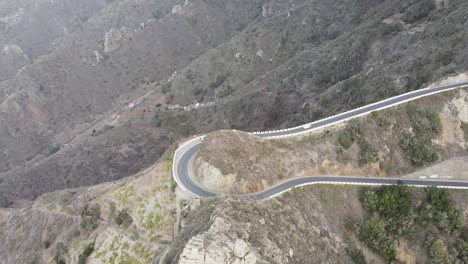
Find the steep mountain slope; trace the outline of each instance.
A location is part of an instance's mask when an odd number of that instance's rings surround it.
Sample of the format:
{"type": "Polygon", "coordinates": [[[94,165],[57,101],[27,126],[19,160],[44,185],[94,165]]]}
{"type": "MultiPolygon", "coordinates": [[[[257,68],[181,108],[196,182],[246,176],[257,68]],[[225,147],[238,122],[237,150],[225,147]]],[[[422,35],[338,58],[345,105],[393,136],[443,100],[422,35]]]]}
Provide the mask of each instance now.
{"type": "MultiPolygon", "coordinates": [[[[182,137],[221,128],[238,128],[244,130],[255,130],[289,126],[323,117],[392,95],[415,89],[449,74],[466,71],[466,16],[467,4],[460,0],[436,2],[425,0],[399,1],[282,1],[237,1],[226,3],[215,1],[127,1],[98,2],[90,7],[85,1],[80,9],[70,2],[70,12],[83,12],[91,16],[84,22],[69,22],[74,31],[56,38],[61,42],[48,52],[42,47],[39,57],[13,77],[0,83],[0,136],[1,206],[17,206],[22,199],[30,200],[47,191],[98,183],[128,176],[148,166],[157,159],[169,144],[182,137]]],[[[9,4],[13,6],[4,16],[13,17],[19,5],[9,4]]]]}
{"type": "Polygon", "coordinates": [[[29,206],[19,209],[0,209],[0,264],[21,263],[82,263],[89,256],[83,257],[83,253],[87,249],[94,252],[87,263],[150,263],[159,256],[163,256],[168,244],[177,233],[178,219],[180,213],[174,190],[175,186],[164,159],[129,179],[90,187],[64,190],[43,195],[29,206]]]}
{"type": "Polygon", "coordinates": [[[227,5],[213,2],[200,1],[178,6],[171,12],[176,3],[168,2],[139,1],[136,6],[133,1],[120,1],[111,5],[88,21],[80,31],[72,35],[52,53],[19,72],[17,76],[0,84],[0,97],[2,101],[0,115],[0,143],[3,151],[0,155],[1,170],[19,192],[12,189],[10,185],[1,187],[3,195],[10,201],[15,199],[10,194],[15,193],[21,197],[30,199],[43,192],[67,187],[86,185],[127,176],[148,165],[158,157],[167,145],[167,141],[156,145],[158,131],[148,133],[145,124],[135,129],[125,125],[119,132],[106,135],[107,142],[119,138],[124,139],[119,143],[110,143],[109,149],[128,148],[126,162],[138,162],[132,167],[119,168],[117,173],[112,173],[111,159],[104,149],[95,151],[92,157],[86,157],[88,150],[100,147],[88,135],[92,133],[94,124],[105,125],[111,116],[117,114],[121,106],[156,88],[157,83],[169,78],[174,70],[184,65],[192,58],[221,43],[234,32],[247,24],[261,12],[261,7],[255,1],[233,2],[227,5]],[[47,159],[65,145],[71,145],[73,155],[85,156],[82,160],[69,159],[69,154],[61,154],[58,163],[47,159]],[[151,142],[146,159],[140,159],[142,151],[132,143],[134,133],[151,142]],[[104,166],[104,171],[93,172],[89,180],[79,180],[87,171],[86,166],[76,168],[74,164],[92,162],[94,166],[104,166]],[[61,177],[51,176],[48,171],[59,166],[57,173],[61,177]],[[48,180],[43,187],[36,185],[44,178],[48,180]]]}
{"type": "Polygon", "coordinates": [[[48,54],[54,51],[60,43],[73,33],[80,30],[89,18],[93,16],[105,8],[108,1],[103,0],[93,1],[53,1],[41,0],[37,1],[25,0],[14,1],[6,0],[0,1],[0,47],[2,47],[2,52],[0,58],[0,67],[2,70],[0,74],[0,81],[6,80],[15,76],[18,70],[25,66],[33,63],[40,57],[48,54]]]}

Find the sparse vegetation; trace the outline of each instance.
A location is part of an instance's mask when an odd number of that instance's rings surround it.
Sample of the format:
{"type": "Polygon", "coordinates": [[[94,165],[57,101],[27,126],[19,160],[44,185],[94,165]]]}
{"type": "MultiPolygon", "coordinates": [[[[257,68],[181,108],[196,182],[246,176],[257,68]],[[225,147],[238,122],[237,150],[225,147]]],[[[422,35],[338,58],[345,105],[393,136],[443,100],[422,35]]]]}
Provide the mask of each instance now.
{"type": "Polygon", "coordinates": [[[338,141],[343,148],[348,149],[351,147],[354,142],[354,138],[351,131],[347,129],[345,129],[345,130],[341,132],[338,138],[338,141]]]}
{"type": "Polygon", "coordinates": [[[355,139],[362,139],[364,136],[365,131],[366,133],[366,126],[364,122],[362,120],[358,119],[354,119],[350,121],[349,122],[345,129],[339,134],[338,141],[341,146],[346,149],[349,149],[352,145],[354,143],[355,139]]]}
{"type": "Polygon", "coordinates": [[[410,216],[411,198],[406,186],[400,184],[395,186],[383,187],[378,189],[364,188],[361,195],[361,201],[364,208],[373,215],[363,223],[360,235],[361,239],[372,249],[381,255],[388,261],[393,261],[396,257],[394,237],[405,232],[411,228],[413,223],[410,216]]]}
{"type": "Polygon", "coordinates": [[[420,213],[420,220],[422,224],[433,224],[442,230],[449,231],[461,231],[464,226],[464,220],[463,211],[455,207],[453,202],[450,197],[449,193],[445,189],[431,188],[427,190],[427,203],[421,208],[420,213]]]}
{"type": "Polygon", "coordinates": [[[361,249],[355,248],[348,248],[347,250],[347,254],[350,256],[352,261],[356,264],[365,264],[367,263],[364,255],[361,249]]]}
{"type": "Polygon", "coordinates": [[[153,122],[156,127],[161,128],[167,130],[169,135],[170,141],[173,141],[177,138],[183,137],[191,135],[195,133],[195,128],[191,122],[191,117],[190,113],[185,112],[181,112],[175,113],[174,111],[167,108],[157,108],[156,112],[153,118],[154,122],[153,122]]]}
{"type": "Polygon", "coordinates": [[[465,143],[468,144],[468,122],[461,122],[461,127],[464,133],[464,135],[465,143]]]}
{"type": "Polygon", "coordinates": [[[117,216],[116,215],[115,221],[118,226],[123,229],[127,229],[133,222],[133,218],[130,215],[127,210],[121,210],[117,216]]]}
{"type": "Polygon", "coordinates": [[[170,12],[163,8],[158,8],[156,9],[152,12],[152,14],[153,18],[157,20],[159,20],[169,13],[170,12]]]}
{"type": "Polygon", "coordinates": [[[372,249],[379,254],[388,261],[392,261],[396,259],[395,242],[391,238],[386,229],[386,224],[385,220],[380,217],[377,213],[374,213],[369,219],[364,222],[362,227],[360,236],[363,241],[372,249]]]}
{"type": "Polygon", "coordinates": [[[362,140],[359,142],[360,150],[360,154],[359,160],[360,164],[366,164],[376,162],[379,160],[378,151],[376,148],[372,147],[369,143],[364,140],[362,140]]]}
{"type": "Polygon", "coordinates": [[[402,17],[403,21],[407,23],[412,23],[424,18],[428,16],[429,14],[435,7],[434,1],[430,0],[419,0],[419,1],[415,3],[415,1],[407,1],[414,4],[408,7],[402,17]]]}
{"type": "Polygon", "coordinates": [[[455,206],[447,190],[433,187],[426,189],[426,199],[422,201],[414,201],[415,197],[410,194],[408,187],[400,184],[392,186],[385,186],[377,189],[363,188],[361,195],[361,201],[364,208],[372,215],[362,223],[360,231],[360,238],[374,251],[390,262],[396,260],[396,245],[401,238],[412,240],[420,237],[422,228],[430,231],[431,242],[427,245],[428,254],[433,263],[452,263],[452,259],[464,260],[467,256],[467,244],[462,236],[457,238],[465,227],[464,223],[463,212],[455,206]],[[446,248],[454,248],[450,253],[446,248]],[[449,239],[448,234],[453,236],[449,239]]]}
{"type": "Polygon", "coordinates": [[[81,214],[81,228],[85,230],[86,231],[91,231],[97,228],[99,221],[101,213],[101,209],[99,205],[100,204],[93,204],[89,205],[86,205],[82,211],[81,214]]]}
{"type": "Polygon", "coordinates": [[[95,243],[93,242],[89,244],[88,244],[80,255],[79,255],[77,263],[80,264],[86,264],[86,262],[89,256],[93,253],[94,249],[94,247],[95,243]]]}
{"type": "Polygon", "coordinates": [[[447,252],[447,248],[443,239],[444,238],[438,238],[433,240],[429,249],[429,254],[432,263],[443,264],[448,264],[452,263],[449,256],[447,252]]]}
{"type": "Polygon", "coordinates": [[[434,161],[438,159],[438,155],[433,147],[432,140],[439,136],[442,131],[442,126],[439,114],[436,112],[427,110],[423,111],[416,109],[414,105],[410,104],[407,109],[412,123],[413,132],[405,132],[402,137],[401,144],[402,148],[405,150],[408,157],[414,165],[419,166],[434,161]]]}
{"type": "Polygon", "coordinates": [[[57,144],[55,144],[51,146],[49,150],[49,155],[52,155],[58,152],[61,148],[61,146],[57,144]]]}

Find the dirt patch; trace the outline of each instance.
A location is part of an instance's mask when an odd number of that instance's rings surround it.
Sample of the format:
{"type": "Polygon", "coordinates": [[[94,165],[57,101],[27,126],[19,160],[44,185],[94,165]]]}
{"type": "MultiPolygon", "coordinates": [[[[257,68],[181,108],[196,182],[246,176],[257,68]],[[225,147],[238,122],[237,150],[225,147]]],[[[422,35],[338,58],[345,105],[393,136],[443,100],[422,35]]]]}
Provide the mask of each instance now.
{"type": "Polygon", "coordinates": [[[403,176],[403,178],[418,178],[422,179],[426,178],[439,179],[468,180],[468,156],[463,157],[459,157],[444,161],[432,166],[423,169],[407,175],[403,176]]]}

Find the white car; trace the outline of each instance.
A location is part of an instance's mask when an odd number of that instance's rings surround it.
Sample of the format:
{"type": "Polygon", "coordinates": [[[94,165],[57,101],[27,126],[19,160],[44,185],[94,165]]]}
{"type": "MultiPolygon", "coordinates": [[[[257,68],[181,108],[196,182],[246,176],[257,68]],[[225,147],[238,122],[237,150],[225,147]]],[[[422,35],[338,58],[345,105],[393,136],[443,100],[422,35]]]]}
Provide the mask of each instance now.
{"type": "Polygon", "coordinates": [[[311,126],[311,124],[306,124],[304,125],[303,126],[304,129],[309,129],[311,126]]]}

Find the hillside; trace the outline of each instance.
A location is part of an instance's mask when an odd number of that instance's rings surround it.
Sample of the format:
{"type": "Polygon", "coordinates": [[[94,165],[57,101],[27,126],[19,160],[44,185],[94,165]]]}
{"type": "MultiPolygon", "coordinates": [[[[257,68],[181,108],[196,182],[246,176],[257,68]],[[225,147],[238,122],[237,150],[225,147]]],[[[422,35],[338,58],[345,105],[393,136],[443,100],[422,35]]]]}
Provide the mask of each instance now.
{"type": "Polygon", "coordinates": [[[108,263],[131,264],[188,264],[379,263],[468,263],[468,190],[408,187],[404,185],[373,187],[318,185],[297,187],[262,202],[237,195],[259,191],[293,177],[323,175],[456,179],[468,181],[468,92],[467,88],[433,95],[297,137],[264,140],[246,132],[280,129],[300,125],[390,97],[430,86],[437,86],[468,81],[468,1],[462,0],[111,0],[0,0],[0,264],[89,264],[108,263]],[[192,165],[198,183],[222,194],[208,199],[197,197],[177,184],[172,173],[175,150],[185,142],[207,133],[192,165]]]}
{"type": "MultiPolygon", "coordinates": [[[[350,186],[321,186],[301,187],[270,200],[262,202],[232,197],[224,197],[201,201],[185,194],[170,179],[170,171],[167,166],[170,159],[166,156],[161,161],[128,179],[84,188],[64,190],[42,195],[29,207],[18,209],[0,209],[0,235],[5,243],[0,243],[0,261],[5,264],[22,263],[93,263],[275,263],[387,263],[384,258],[361,239],[361,231],[372,215],[362,201],[364,189],[350,186]],[[363,258],[368,262],[359,262],[363,258]]],[[[468,251],[459,251],[460,239],[468,242],[467,231],[451,230],[450,223],[445,227],[437,220],[432,220],[422,213],[428,204],[427,192],[421,189],[411,189],[409,217],[404,218],[412,221],[410,226],[418,227],[413,236],[398,235],[391,238],[391,246],[395,251],[395,258],[402,263],[426,262],[433,259],[431,246],[434,241],[443,241],[442,252],[462,264],[468,255],[468,251]]],[[[452,190],[448,194],[451,205],[465,213],[461,221],[467,222],[468,192],[452,190]]]]}
{"type": "MultiPolygon", "coordinates": [[[[382,216],[379,223],[375,224],[375,212],[366,208],[366,202],[360,202],[365,191],[359,187],[327,186],[312,186],[297,189],[284,195],[261,203],[254,201],[231,199],[220,199],[203,202],[197,210],[189,214],[187,221],[189,225],[184,228],[174,242],[168,256],[172,256],[172,263],[225,263],[389,263],[393,261],[397,263],[465,263],[468,257],[466,224],[454,227],[444,219],[444,224],[438,224],[437,219],[432,220],[424,214],[431,213],[442,215],[446,213],[428,210],[431,201],[427,197],[431,191],[426,192],[420,189],[409,189],[410,195],[403,200],[386,201],[390,211],[396,208],[405,212],[400,216],[395,213],[382,216]],[[372,237],[372,241],[366,240],[368,225],[373,225],[378,238],[372,237]],[[371,247],[376,243],[392,253],[386,257],[379,251],[371,247]],[[393,217],[399,221],[396,225],[399,231],[395,232],[393,217]],[[403,211],[400,203],[409,205],[403,211]]],[[[466,213],[468,209],[466,191],[450,191],[448,195],[447,205],[454,206],[459,214],[461,223],[467,220],[466,213]]]]}
{"type": "Polygon", "coordinates": [[[125,0],[103,1],[22,1],[2,0],[0,43],[6,43],[1,58],[3,80],[0,84],[0,179],[1,206],[19,206],[45,192],[100,183],[129,176],[154,163],[171,143],[189,135],[224,128],[247,130],[261,130],[286,127],[318,119],[396,94],[420,88],[447,75],[467,71],[466,2],[462,0],[444,1],[416,0],[386,1],[374,0],[362,1],[326,0],[294,1],[275,0],[253,1],[236,0],[229,3],[208,0],[180,1],[136,1],[125,0]],[[47,21],[35,29],[40,16],[45,16],[47,21]]]}
{"type": "MultiPolygon", "coordinates": [[[[468,132],[464,126],[468,121],[468,93],[463,89],[456,91],[432,96],[373,113],[365,117],[356,119],[343,124],[300,136],[282,139],[263,140],[253,135],[236,131],[219,131],[208,134],[204,140],[194,163],[194,172],[200,183],[208,189],[223,193],[251,193],[263,190],[287,179],[304,176],[323,176],[321,175],[400,177],[436,163],[456,157],[468,157],[468,142],[464,135],[468,132]]],[[[458,169],[447,167],[444,175],[456,176],[458,172],[462,178],[467,167],[463,165],[458,169]]],[[[437,170],[432,169],[432,174],[425,176],[438,175],[437,170]]]]}
{"type": "Polygon", "coordinates": [[[88,258],[88,263],[149,263],[162,256],[177,233],[180,218],[185,209],[175,194],[175,182],[171,181],[170,171],[167,167],[165,158],[129,179],[89,187],[63,190],[42,195],[29,206],[19,209],[0,209],[0,264],[23,263],[84,263],[88,258]]]}

